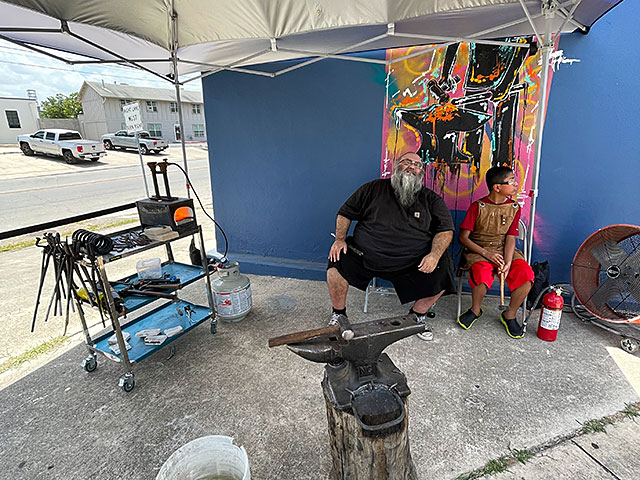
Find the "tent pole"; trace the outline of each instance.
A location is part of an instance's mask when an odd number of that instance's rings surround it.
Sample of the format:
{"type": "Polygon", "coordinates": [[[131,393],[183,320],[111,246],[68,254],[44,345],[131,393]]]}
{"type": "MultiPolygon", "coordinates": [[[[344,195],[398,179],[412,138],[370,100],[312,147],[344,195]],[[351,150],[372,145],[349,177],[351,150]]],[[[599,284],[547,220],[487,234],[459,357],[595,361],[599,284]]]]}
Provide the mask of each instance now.
{"type": "Polygon", "coordinates": [[[538,112],[536,126],[535,154],[533,167],[531,189],[531,205],[528,229],[528,233],[527,246],[528,248],[527,255],[528,260],[531,264],[533,247],[535,223],[535,217],[537,202],[540,167],[542,149],[543,133],[547,102],[547,96],[549,72],[550,55],[553,48],[553,40],[551,34],[551,28],[554,12],[553,7],[545,12],[545,30],[544,39],[542,45],[542,55],[541,82],[538,106],[538,112]]]}
{"type": "MultiPolygon", "coordinates": [[[[188,166],[185,142],[185,134],[183,118],[178,67],[177,46],[178,48],[177,21],[178,16],[174,7],[174,3],[172,0],[171,9],[171,24],[172,28],[171,55],[173,70],[173,82],[175,87],[178,112],[178,116],[180,132],[180,138],[184,169],[184,170],[188,177],[188,166]]],[[[185,177],[186,197],[191,199],[189,182],[185,177]]]]}

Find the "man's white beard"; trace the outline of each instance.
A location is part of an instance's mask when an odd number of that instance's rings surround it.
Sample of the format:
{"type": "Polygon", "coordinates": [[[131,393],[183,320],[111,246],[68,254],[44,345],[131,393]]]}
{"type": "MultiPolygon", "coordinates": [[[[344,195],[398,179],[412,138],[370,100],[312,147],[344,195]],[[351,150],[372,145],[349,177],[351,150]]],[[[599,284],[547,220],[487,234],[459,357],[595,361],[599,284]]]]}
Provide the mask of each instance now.
{"type": "Polygon", "coordinates": [[[415,202],[416,197],[422,186],[422,175],[414,175],[408,171],[404,171],[400,168],[395,168],[391,177],[391,184],[397,199],[403,207],[407,208],[415,202]]]}

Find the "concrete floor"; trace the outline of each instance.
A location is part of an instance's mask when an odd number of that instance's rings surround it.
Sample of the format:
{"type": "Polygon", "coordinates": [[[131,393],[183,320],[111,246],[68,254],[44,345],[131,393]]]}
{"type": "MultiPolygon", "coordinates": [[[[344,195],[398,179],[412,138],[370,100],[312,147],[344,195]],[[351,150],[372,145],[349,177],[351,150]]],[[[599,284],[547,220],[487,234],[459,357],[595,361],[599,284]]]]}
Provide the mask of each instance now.
{"type": "MultiPolygon", "coordinates": [[[[15,479],[116,479],[153,479],[165,460],[179,447],[196,438],[208,435],[228,435],[247,449],[253,479],[327,479],[330,463],[325,409],[320,383],[324,366],[303,360],[283,347],[268,349],[267,339],[284,333],[323,326],[330,309],[325,283],[273,277],[251,276],[254,306],[250,316],[238,323],[221,323],[217,334],[211,336],[207,322],[175,341],[176,355],[167,361],[168,349],[164,349],[134,367],[136,388],[127,395],[116,384],[122,372],[120,365],[100,357],[98,370],[88,374],[79,366],[87,351],[79,344],[0,391],[0,477],[15,479]]],[[[497,303],[490,299],[485,303],[485,315],[467,332],[455,325],[455,295],[438,302],[433,342],[424,342],[412,336],[389,347],[386,352],[406,375],[412,392],[409,398],[409,430],[412,454],[420,479],[453,479],[515,449],[531,448],[574,433],[584,421],[621,411],[627,403],[640,400],[630,373],[609,351],[621,352],[633,362],[639,360],[617,349],[619,337],[580,322],[574,315],[564,313],[557,342],[547,343],[535,337],[536,320],[531,321],[529,334],[522,340],[509,339],[497,319],[497,303]]],[[[352,289],[347,310],[352,323],[405,314],[409,307],[401,306],[395,297],[373,297],[367,314],[362,313],[363,293],[352,289]]],[[[186,299],[206,304],[201,284],[184,289],[186,299]]]]}

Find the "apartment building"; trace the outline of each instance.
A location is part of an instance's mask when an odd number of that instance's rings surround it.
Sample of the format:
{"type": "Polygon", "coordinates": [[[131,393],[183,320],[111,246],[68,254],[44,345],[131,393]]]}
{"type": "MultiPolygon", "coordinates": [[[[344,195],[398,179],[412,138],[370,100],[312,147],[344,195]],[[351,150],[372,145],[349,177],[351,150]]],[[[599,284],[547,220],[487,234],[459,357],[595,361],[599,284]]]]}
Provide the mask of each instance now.
{"type": "MultiPolygon", "coordinates": [[[[112,133],[125,128],[122,107],[128,103],[139,102],[144,127],[153,136],[163,138],[172,142],[180,141],[180,134],[176,96],[173,88],[166,89],[134,86],[126,84],[113,84],[102,82],[92,82],[84,81],[79,93],[79,99],[83,108],[83,114],[78,117],[85,138],[99,140],[104,133],[112,133]]],[[[206,137],[202,93],[182,89],[181,96],[185,141],[205,141],[206,137]]]]}

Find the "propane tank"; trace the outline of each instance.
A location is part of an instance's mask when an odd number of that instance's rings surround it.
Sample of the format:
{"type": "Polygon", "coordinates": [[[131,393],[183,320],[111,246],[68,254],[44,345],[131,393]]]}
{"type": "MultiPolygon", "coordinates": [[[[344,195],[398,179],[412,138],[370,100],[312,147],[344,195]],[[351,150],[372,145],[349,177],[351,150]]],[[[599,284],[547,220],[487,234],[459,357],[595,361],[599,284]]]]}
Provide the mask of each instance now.
{"type": "Polygon", "coordinates": [[[236,322],[242,320],[249,312],[252,306],[252,301],[250,281],[246,275],[240,274],[239,269],[239,264],[236,262],[230,262],[219,267],[212,282],[212,287],[214,299],[214,304],[217,317],[228,322],[236,322]]]}
{"type": "Polygon", "coordinates": [[[562,313],[564,302],[563,298],[561,297],[562,289],[558,287],[551,287],[551,291],[543,296],[539,322],[537,331],[537,335],[540,339],[551,342],[556,340],[562,313]]]}

